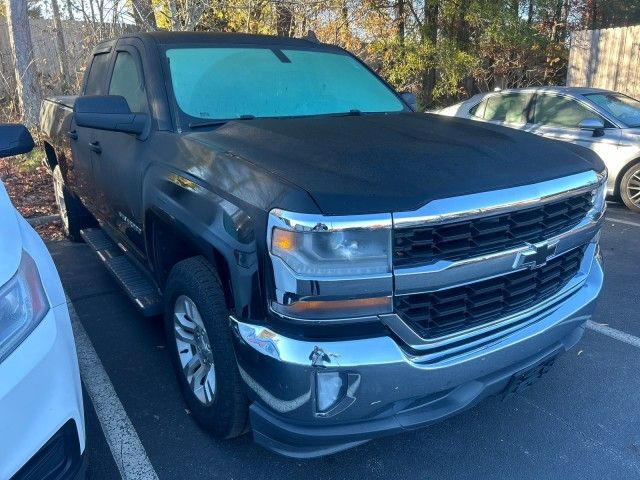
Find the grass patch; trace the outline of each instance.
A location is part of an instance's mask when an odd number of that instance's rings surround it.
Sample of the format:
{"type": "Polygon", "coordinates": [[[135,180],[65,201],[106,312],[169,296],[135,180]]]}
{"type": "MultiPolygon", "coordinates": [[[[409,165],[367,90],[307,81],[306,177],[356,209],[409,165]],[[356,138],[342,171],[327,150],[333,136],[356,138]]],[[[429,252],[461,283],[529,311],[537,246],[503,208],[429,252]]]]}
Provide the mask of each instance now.
{"type": "Polygon", "coordinates": [[[43,153],[40,148],[36,147],[35,149],[30,152],[26,154],[16,156],[7,160],[12,162],[19,171],[26,174],[34,173],[41,164],[41,161],[43,153]]]}

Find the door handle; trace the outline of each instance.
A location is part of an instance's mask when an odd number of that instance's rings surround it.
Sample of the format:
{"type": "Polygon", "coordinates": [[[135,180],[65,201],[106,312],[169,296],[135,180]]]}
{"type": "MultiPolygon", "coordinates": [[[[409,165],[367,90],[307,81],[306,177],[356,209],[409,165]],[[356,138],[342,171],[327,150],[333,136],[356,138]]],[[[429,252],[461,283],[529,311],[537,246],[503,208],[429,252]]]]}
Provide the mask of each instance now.
{"type": "Polygon", "coordinates": [[[67,134],[68,137],[73,140],[77,140],[78,139],[78,135],[76,131],[77,130],[70,130],[72,131],[68,131],[67,134]]]}
{"type": "Polygon", "coordinates": [[[94,141],[89,143],[89,149],[99,154],[102,152],[102,149],[99,142],[98,141],[94,141]]]}

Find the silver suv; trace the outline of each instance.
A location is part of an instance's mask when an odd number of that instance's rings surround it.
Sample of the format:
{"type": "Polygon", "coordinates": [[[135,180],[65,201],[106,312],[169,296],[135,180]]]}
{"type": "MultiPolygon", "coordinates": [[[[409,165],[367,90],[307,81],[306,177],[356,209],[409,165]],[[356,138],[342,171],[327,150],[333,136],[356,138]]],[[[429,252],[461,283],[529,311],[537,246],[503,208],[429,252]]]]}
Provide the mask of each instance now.
{"type": "Polygon", "coordinates": [[[601,89],[572,87],[546,87],[544,88],[514,89],[478,94],[466,101],[445,108],[436,113],[444,115],[461,117],[494,123],[523,130],[549,138],[575,143],[592,149],[602,158],[609,171],[607,194],[621,197],[628,209],[640,212],[640,102],[623,94],[601,89]]]}

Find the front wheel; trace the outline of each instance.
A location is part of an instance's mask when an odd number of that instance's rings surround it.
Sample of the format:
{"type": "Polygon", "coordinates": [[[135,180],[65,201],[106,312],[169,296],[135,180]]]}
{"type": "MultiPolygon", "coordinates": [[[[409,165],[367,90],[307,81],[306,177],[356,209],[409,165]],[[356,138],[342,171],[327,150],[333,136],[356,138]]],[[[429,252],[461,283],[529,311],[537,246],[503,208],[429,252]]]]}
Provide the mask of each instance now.
{"type": "Polygon", "coordinates": [[[623,177],[620,186],[620,195],[625,205],[631,210],[636,212],[640,212],[640,162],[630,168],[623,177]]]}
{"type": "Polygon", "coordinates": [[[248,403],[242,389],[240,374],[236,363],[224,294],[217,272],[203,257],[193,257],[175,264],[170,273],[165,288],[165,331],[173,365],[185,400],[194,417],[202,427],[220,438],[231,438],[242,434],[247,423],[248,403]]]}

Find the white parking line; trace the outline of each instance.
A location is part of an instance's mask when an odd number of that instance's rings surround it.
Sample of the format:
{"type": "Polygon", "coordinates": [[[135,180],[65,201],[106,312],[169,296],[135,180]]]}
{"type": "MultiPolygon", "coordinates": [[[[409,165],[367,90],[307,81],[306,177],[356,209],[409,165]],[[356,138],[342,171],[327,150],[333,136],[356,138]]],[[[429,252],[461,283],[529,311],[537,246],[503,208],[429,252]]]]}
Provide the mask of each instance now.
{"type": "Polygon", "coordinates": [[[627,220],[610,217],[606,217],[606,221],[624,224],[633,226],[640,227],[640,223],[629,221],[627,220]]]}
{"type": "Polygon", "coordinates": [[[106,439],[122,478],[126,480],[154,480],[158,479],[144,448],[129,418],[126,413],[102,364],[83,326],[79,320],[71,301],[67,298],[70,316],[75,339],[81,376],[86,389],[92,402],[106,439]]]}
{"type": "Polygon", "coordinates": [[[640,348],[640,338],[610,327],[606,325],[597,323],[589,320],[586,325],[588,329],[592,330],[597,332],[628,344],[638,348],[640,348]]]}

